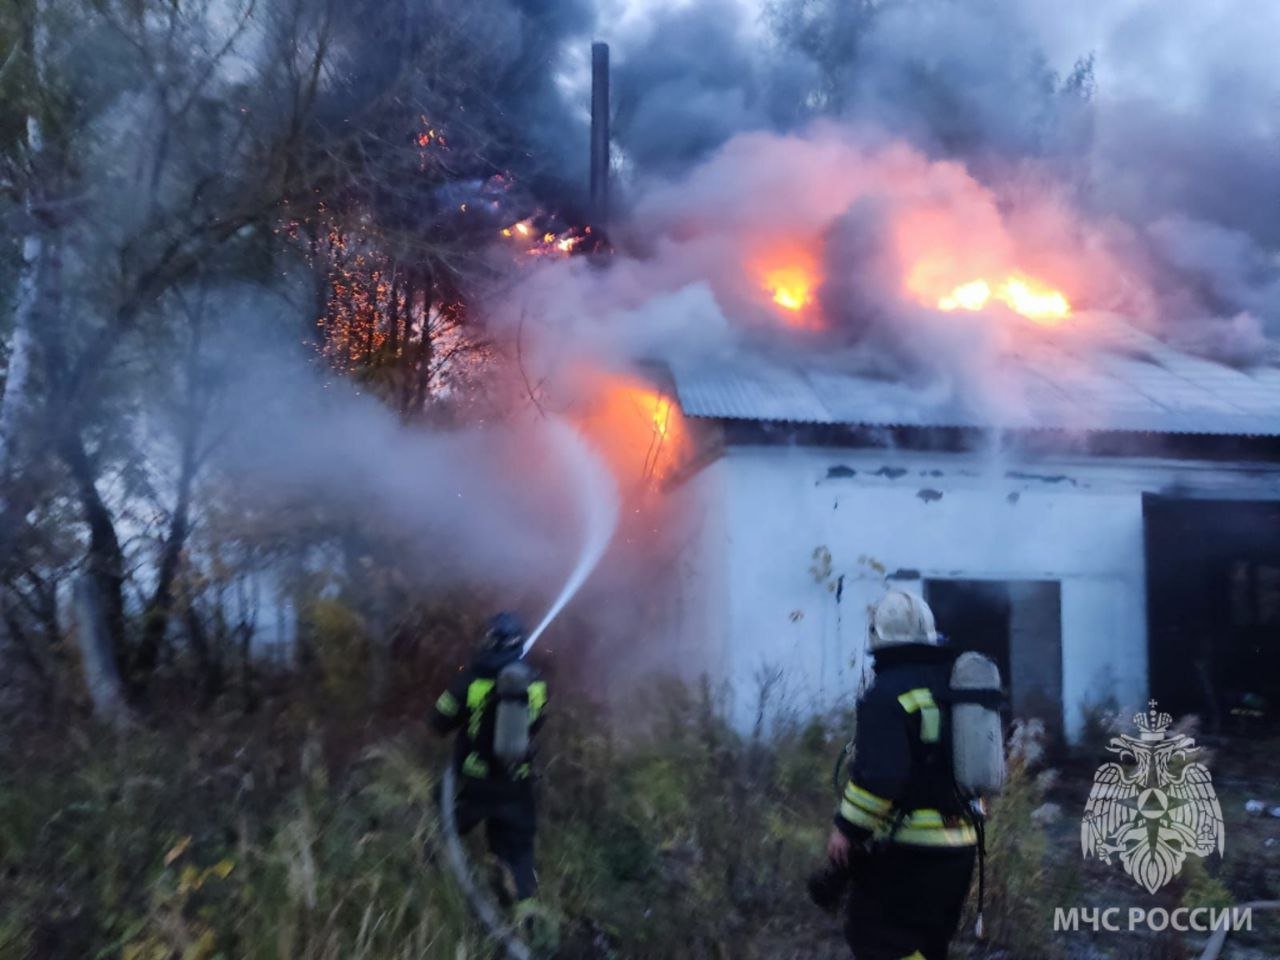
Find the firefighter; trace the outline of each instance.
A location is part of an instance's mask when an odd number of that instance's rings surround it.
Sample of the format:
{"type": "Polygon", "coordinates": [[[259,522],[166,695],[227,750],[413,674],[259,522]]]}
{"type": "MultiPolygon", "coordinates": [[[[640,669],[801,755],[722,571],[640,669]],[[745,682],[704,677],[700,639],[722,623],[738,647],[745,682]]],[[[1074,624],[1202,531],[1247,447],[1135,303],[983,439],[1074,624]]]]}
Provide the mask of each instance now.
{"type": "Polygon", "coordinates": [[[957,790],[952,765],[946,701],[954,654],[941,646],[931,610],[920,597],[901,591],[890,591],[872,613],[870,643],[875,665],[875,681],[858,706],[853,760],[827,844],[828,867],[809,879],[810,896],[824,909],[833,913],[848,887],[845,934],[855,960],[944,960],[957,928],[972,878],[979,823],[957,790]]]}
{"type": "Polygon", "coordinates": [[[505,611],[491,618],[481,646],[471,663],[436,701],[431,725],[442,735],[457,730],[453,762],[459,785],[456,808],[458,832],[465,835],[483,821],[489,849],[506,870],[514,892],[516,922],[524,922],[536,914],[537,879],[534,864],[536,814],[532,766],[532,739],[544,723],[547,694],[546,683],[521,659],[525,632],[517,616],[505,611]],[[517,721],[514,729],[509,721],[513,716],[517,721]]]}

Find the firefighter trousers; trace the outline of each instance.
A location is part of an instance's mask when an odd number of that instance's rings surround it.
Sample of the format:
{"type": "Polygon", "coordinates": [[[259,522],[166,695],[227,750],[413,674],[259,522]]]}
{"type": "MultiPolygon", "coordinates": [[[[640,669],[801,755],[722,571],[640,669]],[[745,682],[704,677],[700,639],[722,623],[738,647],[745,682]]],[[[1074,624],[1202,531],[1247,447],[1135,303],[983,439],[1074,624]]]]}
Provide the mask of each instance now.
{"type": "Polygon", "coordinates": [[[466,835],[483,821],[488,848],[511,872],[518,900],[525,900],[536,895],[537,881],[534,865],[534,842],[536,831],[536,808],[532,783],[528,780],[513,782],[495,783],[462,777],[457,806],[457,827],[460,835],[466,835]]]}
{"type": "Polygon", "coordinates": [[[957,929],[971,882],[975,858],[975,847],[917,847],[894,844],[852,861],[845,934],[855,960],[946,960],[949,944],[957,929]]]}

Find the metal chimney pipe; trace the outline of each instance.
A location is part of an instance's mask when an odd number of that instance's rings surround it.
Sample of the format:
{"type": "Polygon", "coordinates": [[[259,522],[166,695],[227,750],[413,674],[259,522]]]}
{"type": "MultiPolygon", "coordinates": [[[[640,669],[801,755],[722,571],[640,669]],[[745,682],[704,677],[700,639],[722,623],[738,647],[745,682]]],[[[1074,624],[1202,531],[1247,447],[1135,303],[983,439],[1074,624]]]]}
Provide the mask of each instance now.
{"type": "Polygon", "coordinates": [[[592,47],[591,129],[590,138],[590,213],[592,221],[598,228],[605,228],[608,218],[609,169],[610,165],[609,98],[609,46],[602,42],[594,42],[592,47]]]}

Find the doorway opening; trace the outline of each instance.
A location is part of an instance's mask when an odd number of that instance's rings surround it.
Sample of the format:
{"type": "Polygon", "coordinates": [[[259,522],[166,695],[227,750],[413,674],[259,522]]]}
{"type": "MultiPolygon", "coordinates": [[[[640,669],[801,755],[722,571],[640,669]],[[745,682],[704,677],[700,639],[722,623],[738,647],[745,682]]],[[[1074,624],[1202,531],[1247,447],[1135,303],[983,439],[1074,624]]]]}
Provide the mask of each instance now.
{"type": "Polygon", "coordinates": [[[1144,499],[1147,575],[1148,631],[1151,692],[1162,708],[1176,715],[1198,713],[1214,730],[1280,720],[1280,502],[1198,500],[1150,495],[1144,499]]]}
{"type": "Polygon", "coordinates": [[[934,612],[939,630],[956,649],[977,651],[994,659],[1009,693],[1013,718],[1041,718],[1052,739],[1060,738],[1063,724],[1062,687],[1061,588],[1059,581],[1035,580],[994,581],[990,580],[926,579],[924,595],[934,612]]]}

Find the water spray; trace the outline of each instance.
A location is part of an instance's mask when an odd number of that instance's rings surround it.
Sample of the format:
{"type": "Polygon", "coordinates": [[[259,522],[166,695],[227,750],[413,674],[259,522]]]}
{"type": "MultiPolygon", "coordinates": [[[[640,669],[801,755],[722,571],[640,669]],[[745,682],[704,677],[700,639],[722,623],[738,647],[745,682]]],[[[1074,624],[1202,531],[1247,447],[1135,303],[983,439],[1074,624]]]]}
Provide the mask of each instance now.
{"type": "Polygon", "coordinates": [[[576,481],[578,502],[582,504],[583,545],[576,565],[550,608],[525,641],[522,653],[527,654],[540,636],[578,591],[599,562],[617,527],[619,508],[619,497],[615,481],[607,468],[578,432],[563,420],[552,418],[549,422],[552,441],[566,467],[566,472],[576,481]]]}
{"type": "MultiPolygon", "coordinates": [[[[609,543],[617,526],[619,507],[618,491],[611,474],[579,433],[563,420],[553,418],[548,421],[551,440],[576,488],[577,502],[582,504],[583,545],[576,564],[556,599],[524,644],[522,653],[527,654],[539,637],[577,592],[598,563],[609,543]]],[[[530,960],[532,952],[516,930],[503,920],[502,913],[474,880],[457,830],[455,810],[457,783],[453,764],[447,763],[442,774],[441,831],[445,864],[453,875],[475,915],[487,932],[499,945],[507,960],[530,960]]]]}

